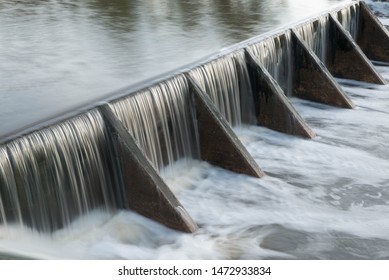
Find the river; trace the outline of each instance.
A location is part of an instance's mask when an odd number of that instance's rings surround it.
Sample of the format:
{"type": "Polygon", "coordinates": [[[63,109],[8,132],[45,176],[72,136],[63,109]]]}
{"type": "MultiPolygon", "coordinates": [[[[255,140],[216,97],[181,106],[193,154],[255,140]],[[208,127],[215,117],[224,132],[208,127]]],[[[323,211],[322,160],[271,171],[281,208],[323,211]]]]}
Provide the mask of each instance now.
{"type": "MultiPolygon", "coordinates": [[[[176,232],[129,211],[108,212],[96,210],[76,220],[67,228],[46,235],[17,226],[0,227],[0,253],[5,258],[89,259],[389,259],[389,196],[388,185],[389,151],[388,147],[389,131],[389,87],[344,80],[338,80],[357,106],[355,110],[346,110],[292,98],[292,103],[318,135],[313,141],[290,136],[260,127],[246,126],[236,131],[242,142],[267,174],[263,179],[256,179],[217,168],[203,162],[193,161],[190,167],[180,168],[180,163],[163,173],[163,177],[193,218],[201,227],[194,235],[176,232]],[[180,173],[168,173],[179,168],[180,173]]],[[[300,1],[294,0],[252,1],[179,1],[109,1],[87,0],[76,3],[72,1],[1,1],[0,6],[0,34],[2,41],[0,48],[0,134],[5,135],[57,114],[103,98],[110,92],[184,65],[230,45],[324,10],[341,1],[300,1]]],[[[386,3],[373,3],[374,7],[383,14],[388,11],[386,3]]],[[[389,67],[376,67],[389,81],[389,67]]]]}
{"type": "Polygon", "coordinates": [[[340,2],[335,0],[318,0],[314,2],[307,0],[255,0],[235,1],[217,0],[186,1],[96,0],[74,1],[66,0],[17,1],[2,0],[0,4],[0,79],[0,136],[7,135],[41,121],[103,98],[108,94],[119,89],[180,67],[233,44],[318,12],[340,2]]]}

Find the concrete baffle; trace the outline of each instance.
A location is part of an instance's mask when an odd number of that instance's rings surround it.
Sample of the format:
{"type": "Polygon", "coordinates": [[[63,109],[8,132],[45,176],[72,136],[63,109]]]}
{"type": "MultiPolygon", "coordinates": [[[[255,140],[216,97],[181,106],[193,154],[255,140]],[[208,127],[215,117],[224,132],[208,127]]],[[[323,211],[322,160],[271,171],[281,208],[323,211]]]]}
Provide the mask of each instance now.
{"type": "Polygon", "coordinates": [[[144,216],[159,222],[171,228],[185,232],[192,232],[196,231],[198,227],[159,175],[149,162],[132,137],[127,131],[124,126],[113,113],[107,104],[99,107],[112,136],[122,176],[122,182],[127,199],[127,207],[144,216]]]}

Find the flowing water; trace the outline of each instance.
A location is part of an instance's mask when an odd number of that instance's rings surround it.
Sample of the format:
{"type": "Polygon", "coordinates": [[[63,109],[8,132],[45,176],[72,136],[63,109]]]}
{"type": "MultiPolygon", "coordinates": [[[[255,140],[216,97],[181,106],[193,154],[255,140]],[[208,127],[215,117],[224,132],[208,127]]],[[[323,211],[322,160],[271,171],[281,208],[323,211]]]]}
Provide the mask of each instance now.
{"type": "Polygon", "coordinates": [[[112,149],[109,149],[109,137],[105,128],[103,120],[98,111],[95,110],[73,119],[33,133],[25,137],[19,138],[0,147],[0,187],[0,206],[1,222],[6,228],[8,224],[25,224],[41,231],[48,232],[68,225],[75,217],[87,213],[98,206],[108,209],[120,206],[115,198],[114,191],[118,184],[113,179],[115,162],[112,156],[112,149]]]}
{"type": "Polygon", "coordinates": [[[313,24],[307,24],[301,27],[297,28],[297,32],[301,35],[302,38],[324,64],[326,64],[327,58],[327,45],[329,40],[328,21],[330,16],[327,15],[320,18],[317,22],[317,27],[313,24]]]}
{"type": "Polygon", "coordinates": [[[243,123],[248,124],[256,124],[255,116],[253,96],[245,60],[244,50],[240,50],[236,52],[191,70],[189,73],[194,80],[210,98],[216,106],[218,110],[231,126],[239,126],[243,123]]]}
{"type": "Polygon", "coordinates": [[[199,158],[199,143],[197,134],[198,130],[194,118],[194,113],[189,96],[189,88],[186,80],[184,76],[180,75],[171,79],[149,89],[115,102],[110,105],[114,112],[137,142],[155,168],[159,170],[181,159],[192,159],[199,158]]]}
{"type": "MultiPolygon", "coordinates": [[[[113,212],[100,208],[93,210],[81,202],[85,198],[80,191],[86,187],[80,178],[81,188],[77,189],[75,184],[67,185],[75,188],[75,197],[79,197],[80,212],[84,214],[71,222],[67,227],[48,233],[32,230],[20,224],[20,219],[0,226],[0,258],[25,258],[118,259],[122,258],[139,259],[256,259],[260,258],[283,259],[389,259],[389,239],[387,235],[389,228],[389,197],[387,173],[389,168],[388,153],[389,122],[386,117],[389,112],[389,85],[381,86],[346,80],[338,80],[357,106],[356,110],[346,110],[292,98],[292,103],[318,135],[314,140],[308,140],[283,134],[260,127],[249,125],[235,126],[235,131],[250,153],[267,174],[263,179],[257,179],[224,170],[194,159],[188,164],[188,159],[175,161],[166,169],[156,162],[162,176],[199,226],[200,230],[194,234],[185,234],[174,231],[129,211],[119,210],[113,212]]],[[[173,115],[177,112],[161,94],[169,89],[169,85],[149,90],[153,100],[135,100],[116,104],[119,112],[128,110],[128,106],[144,106],[160,100],[160,104],[173,115]]],[[[91,134],[103,135],[99,114],[91,113],[94,119],[90,131],[83,134],[82,123],[89,120],[82,119],[73,133],[79,132],[87,140],[91,134]]],[[[91,173],[95,174],[105,167],[94,167],[101,160],[94,160],[100,153],[95,151],[96,143],[84,142],[87,156],[82,157],[90,160],[91,173]]],[[[40,141],[45,141],[54,132],[46,130],[39,135],[33,134],[26,143],[19,143],[19,147],[7,147],[8,153],[40,141]]],[[[389,81],[389,66],[376,66],[384,77],[389,81]]],[[[36,168],[37,159],[30,155],[29,168],[36,168]]],[[[8,163],[6,159],[0,163],[3,172],[9,172],[8,163]]],[[[48,184],[57,182],[62,177],[51,176],[48,184]]],[[[54,127],[55,133],[61,133],[66,127],[54,127]]],[[[63,160],[54,158],[52,164],[60,164],[63,160]]],[[[0,213],[5,206],[5,202],[0,200],[0,213]]],[[[42,179],[38,177],[30,184],[37,184],[42,179]]],[[[179,101],[182,95],[178,94],[172,97],[179,101]]],[[[178,82],[184,93],[186,85],[178,82]]],[[[150,115],[158,113],[150,108],[150,115]]],[[[28,85],[21,81],[21,87],[28,85]]],[[[2,147],[0,154],[6,154],[2,147]]],[[[68,9],[78,8],[77,4],[68,9]]],[[[243,5],[251,2],[238,2],[243,5]]],[[[77,144],[78,136],[73,139],[77,144]]],[[[2,213],[1,220],[6,219],[2,213]]]]}
{"type": "Polygon", "coordinates": [[[292,57],[291,36],[291,32],[287,31],[281,36],[271,37],[258,43],[252,45],[248,48],[254,56],[266,69],[269,73],[278,83],[283,90],[286,95],[291,96],[291,92],[292,88],[291,84],[292,82],[292,57]]]}
{"type": "Polygon", "coordinates": [[[326,9],[331,6],[341,2],[340,0],[249,0],[203,0],[194,2],[189,0],[148,1],[134,0],[85,0],[81,1],[63,0],[1,0],[0,5],[0,76],[0,138],[36,123],[105,97],[109,93],[192,62],[233,44],[326,9]]]}

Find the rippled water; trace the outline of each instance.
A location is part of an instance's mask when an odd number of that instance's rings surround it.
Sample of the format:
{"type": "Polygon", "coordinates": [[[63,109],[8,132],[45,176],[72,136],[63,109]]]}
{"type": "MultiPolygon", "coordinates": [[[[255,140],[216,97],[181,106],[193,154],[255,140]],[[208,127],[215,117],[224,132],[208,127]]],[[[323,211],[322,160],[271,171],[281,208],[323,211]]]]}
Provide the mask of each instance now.
{"type": "MultiPolygon", "coordinates": [[[[318,135],[313,141],[290,136],[260,127],[248,126],[236,131],[243,143],[267,174],[263,179],[256,179],[211,166],[206,163],[194,161],[191,168],[180,168],[180,162],[176,163],[175,169],[167,169],[163,176],[201,229],[193,235],[176,232],[128,211],[113,213],[97,210],[76,220],[70,227],[47,235],[14,226],[0,228],[0,258],[61,258],[116,259],[120,258],[147,259],[256,259],[263,258],[278,259],[389,259],[389,180],[387,176],[389,167],[389,117],[389,85],[381,86],[344,80],[338,80],[357,106],[354,110],[336,108],[292,98],[293,104],[318,135]],[[168,173],[178,169],[177,173],[168,173]]],[[[89,97],[99,90],[103,91],[104,77],[110,82],[116,76],[110,73],[123,73],[119,69],[127,69],[127,81],[132,81],[128,71],[137,72],[123,59],[110,60],[100,54],[96,58],[102,59],[100,66],[107,65],[90,72],[68,73],[55,89],[48,90],[54,83],[56,75],[62,76],[58,66],[52,65],[52,80],[46,80],[41,73],[30,70],[36,79],[28,75],[28,65],[25,72],[17,72],[25,75],[40,88],[56,95],[65,90],[60,83],[68,84],[79,89],[78,99],[82,92],[89,97]],[[93,77],[106,73],[98,78],[92,83],[93,77]]],[[[79,68],[70,63],[65,69],[93,69],[89,48],[85,56],[76,56],[86,64],[79,64],[79,68]]],[[[30,88],[23,78],[14,96],[23,95],[23,88],[30,88]]],[[[377,67],[384,77],[389,81],[389,67],[377,67]]],[[[191,58],[185,57],[184,49],[177,52],[178,63],[191,58]]],[[[215,47],[208,38],[209,50],[200,49],[200,53],[218,49],[224,42],[215,47]]],[[[218,35],[229,43],[242,38],[232,39],[223,32],[218,35]]],[[[71,27],[82,30],[82,24],[78,28],[75,20],[68,20],[71,27]]],[[[67,7],[69,11],[86,4],[78,4],[67,7]]],[[[15,61],[6,62],[18,68],[21,62],[15,61]]],[[[0,85],[2,91],[12,83],[8,82],[0,85]]],[[[26,101],[21,106],[32,108],[33,104],[26,101]]],[[[146,65],[156,65],[154,60],[146,61],[146,65]]],[[[150,72],[169,69],[168,62],[166,68],[154,69],[150,72]]],[[[92,31],[85,40],[96,35],[92,31]]],[[[139,2],[137,8],[148,6],[139,2]]],[[[209,31],[221,28],[221,23],[209,31]]],[[[161,65],[166,57],[160,55],[161,65]]],[[[169,43],[161,39],[161,46],[169,43]]],[[[101,45],[90,45],[96,50],[101,45]]],[[[121,84],[108,82],[107,86],[121,84]]],[[[0,29],[3,33],[5,28],[1,23],[0,29]]],[[[8,49],[0,45],[1,51],[8,49]]],[[[58,6],[65,5],[50,1],[58,6]]],[[[69,48],[63,51],[69,55],[69,48]]],[[[43,106],[40,100],[36,106],[43,106]]],[[[22,0],[19,5],[26,5],[22,0]]],[[[139,64],[140,69],[146,66],[139,64]]],[[[218,17],[212,14],[214,20],[218,17]]]]}

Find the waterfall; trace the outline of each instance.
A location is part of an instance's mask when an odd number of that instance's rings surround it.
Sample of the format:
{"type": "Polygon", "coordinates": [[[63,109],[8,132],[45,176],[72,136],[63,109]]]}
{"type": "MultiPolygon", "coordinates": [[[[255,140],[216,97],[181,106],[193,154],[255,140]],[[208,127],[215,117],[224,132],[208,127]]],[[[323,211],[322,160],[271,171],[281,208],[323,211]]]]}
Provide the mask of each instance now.
{"type": "Polygon", "coordinates": [[[358,32],[359,20],[359,3],[355,3],[355,4],[341,10],[336,14],[334,15],[345,29],[346,30],[350,33],[354,40],[357,41],[358,32]]]}
{"type": "Polygon", "coordinates": [[[0,147],[0,214],[1,222],[5,224],[12,223],[25,224],[39,230],[50,231],[65,226],[70,223],[72,219],[97,207],[103,207],[108,209],[118,206],[114,194],[116,184],[113,178],[113,160],[108,138],[102,118],[97,110],[94,110],[69,120],[16,139],[0,147]]]}
{"type": "Polygon", "coordinates": [[[314,52],[324,64],[326,64],[327,58],[327,45],[329,38],[329,25],[328,23],[329,19],[329,15],[318,18],[320,19],[313,22],[305,24],[295,29],[307,44],[314,52]]]}
{"type": "Polygon", "coordinates": [[[5,147],[0,147],[0,213],[1,223],[7,224],[7,217],[9,214],[5,211],[14,211],[13,216],[16,216],[16,220],[22,221],[22,217],[20,209],[20,202],[18,198],[16,185],[12,167],[9,156],[5,147]]]}
{"type": "Polygon", "coordinates": [[[256,122],[255,118],[253,96],[249,77],[246,65],[244,51],[239,51],[230,55],[223,57],[194,69],[189,72],[191,76],[207,94],[227,121],[233,126],[238,126],[243,123],[252,124],[256,122]]]}
{"type": "Polygon", "coordinates": [[[114,112],[137,142],[139,146],[145,153],[149,160],[157,170],[161,170],[163,167],[167,166],[180,159],[199,157],[199,145],[196,126],[196,122],[194,116],[194,107],[191,102],[187,80],[183,75],[179,75],[169,80],[161,83],[148,89],[112,103],[110,106],[114,112]]]}
{"type": "Polygon", "coordinates": [[[252,45],[248,47],[251,52],[255,55],[258,60],[266,69],[271,75],[280,85],[281,87],[288,96],[291,96],[292,85],[292,57],[291,34],[289,30],[283,34],[278,36],[272,37],[258,43],[252,45]]]}

